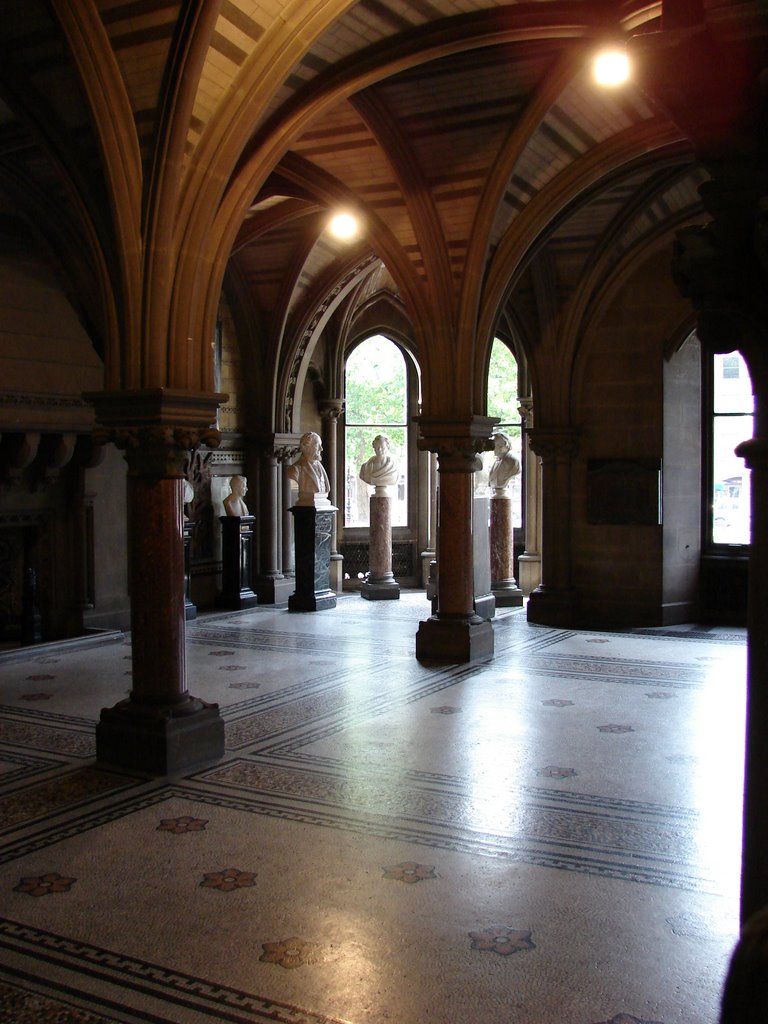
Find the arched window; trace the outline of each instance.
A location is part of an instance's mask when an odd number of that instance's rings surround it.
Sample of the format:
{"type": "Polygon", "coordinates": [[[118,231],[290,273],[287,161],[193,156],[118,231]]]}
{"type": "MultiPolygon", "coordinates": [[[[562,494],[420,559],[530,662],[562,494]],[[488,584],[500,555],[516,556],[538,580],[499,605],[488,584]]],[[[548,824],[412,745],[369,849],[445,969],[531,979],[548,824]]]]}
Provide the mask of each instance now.
{"type": "Polygon", "coordinates": [[[391,455],[400,470],[397,482],[391,489],[392,502],[391,521],[393,526],[408,526],[408,403],[408,376],[404,357],[398,346],[380,334],[365,339],[348,357],[345,369],[345,404],[344,527],[367,527],[369,523],[369,496],[372,492],[371,488],[359,478],[360,467],[374,455],[373,442],[377,435],[385,435],[389,441],[391,455]]]}
{"type": "Polygon", "coordinates": [[[745,467],[744,460],[736,455],[734,450],[740,442],[752,437],[754,403],[750,375],[745,361],[738,352],[713,355],[709,368],[711,376],[708,390],[711,397],[709,428],[708,489],[707,509],[709,543],[715,545],[746,545],[750,543],[750,470],[745,467]]]}
{"type": "MultiPolygon", "coordinates": [[[[500,417],[500,422],[495,429],[508,435],[512,441],[512,451],[522,467],[522,425],[519,409],[517,360],[508,346],[498,336],[493,343],[488,374],[487,415],[500,417]]],[[[513,523],[516,528],[522,527],[522,472],[512,479],[511,495],[513,500],[513,523]]],[[[483,473],[488,474],[495,455],[491,452],[485,454],[483,473]]]]}

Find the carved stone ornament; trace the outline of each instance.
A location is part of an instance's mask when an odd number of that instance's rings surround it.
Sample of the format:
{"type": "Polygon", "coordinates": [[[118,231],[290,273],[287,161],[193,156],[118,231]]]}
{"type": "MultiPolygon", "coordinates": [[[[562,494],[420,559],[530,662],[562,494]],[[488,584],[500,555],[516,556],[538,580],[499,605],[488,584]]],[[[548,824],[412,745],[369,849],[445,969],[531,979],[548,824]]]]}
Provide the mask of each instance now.
{"type": "Polygon", "coordinates": [[[176,427],[157,426],[117,428],[96,433],[95,437],[98,443],[113,442],[116,447],[124,451],[130,476],[162,478],[182,478],[186,476],[191,452],[203,445],[210,448],[217,448],[221,442],[220,431],[211,428],[195,429],[176,427]]]}
{"type": "Polygon", "coordinates": [[[534,453],[545,461],[560,459],[566,461],[574,458],[578,451],[579,437],[579,431],[572,427],[558,427],[554,428],[533,428],[527,434],[530,446],[534,453]]]}

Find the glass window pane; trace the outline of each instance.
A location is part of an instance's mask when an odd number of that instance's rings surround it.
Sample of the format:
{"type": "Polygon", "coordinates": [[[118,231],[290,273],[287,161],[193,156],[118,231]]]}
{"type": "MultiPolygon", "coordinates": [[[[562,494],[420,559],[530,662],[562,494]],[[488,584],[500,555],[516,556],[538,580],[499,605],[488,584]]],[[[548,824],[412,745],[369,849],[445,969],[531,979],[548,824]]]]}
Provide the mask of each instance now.
{"type": "Polygon", "coordinates": [[[407,399],[405,363],[401,352],[390,340],[381,336],[373,336],[357,347],[347,360],[346,373],[345,407],[347,424],[404,424],[407,420],[407,399]]]}
{"type": "Polygon", "coordinates": [[[752,413],[754,409],[751,381],[746,363],[738,352],[714,355],[714,413],[752,413]]]}
{"type": "Polygon", "coordinates": [[[712,498],[713,520],[712,538],[715,543],[736,544],[750,544],[750,472],[745,466],[743,459],[736,456],[734,450],[737,445],[752,436],[752,416],[715,416],[713,427],[713,493],[712,498]]]}
{"type": "Polygon", "coordinates": [[[498,416],[502,423],[519,422],[518,401],[517,363],[509,349],[500,339],[495,339],[493,343],[488,375],[488,416],[498,416]]]}

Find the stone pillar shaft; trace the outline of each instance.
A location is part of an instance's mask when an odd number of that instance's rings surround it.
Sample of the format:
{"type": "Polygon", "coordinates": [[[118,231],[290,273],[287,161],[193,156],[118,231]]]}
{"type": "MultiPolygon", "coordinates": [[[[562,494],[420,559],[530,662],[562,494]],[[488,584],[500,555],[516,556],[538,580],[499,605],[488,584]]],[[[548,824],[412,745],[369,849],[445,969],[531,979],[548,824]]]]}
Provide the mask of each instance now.
{"type": "Polygon", "coordinates": [[[361,586],[360,592],[362,597],[370,600],[399,599],[400,589],[392,570],[391,496],[385,494],[372,494],[369,499],[369,574],[367,579],[361,586]]]}
{"type": "Polygon", "coordinates": [[[493,495],[490,500],[490,541],[491,587],[498,606],[522,606],[523,595],[515,580],[514,545],[513,501],[509,495],[493,495]]]}

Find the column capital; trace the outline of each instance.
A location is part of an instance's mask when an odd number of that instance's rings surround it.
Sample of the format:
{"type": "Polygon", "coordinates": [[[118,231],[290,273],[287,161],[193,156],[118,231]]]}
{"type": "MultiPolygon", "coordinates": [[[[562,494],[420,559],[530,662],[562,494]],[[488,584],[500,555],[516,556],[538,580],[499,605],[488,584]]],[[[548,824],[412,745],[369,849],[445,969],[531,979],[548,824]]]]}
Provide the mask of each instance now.
{"type": "Polygon", "coordinates": [[[499,417],[471,416],[463,419],[449,420],[420,416],[416,418],[420,431],[418,442],[418,449],[437,453],[440,472],[474,472],[483,467],[478,453],[493,449],[492,430],[499,421],[499,417]]]}
{"type": "Polygon", "coordinates": [[[573,427],[539,427],[526,431],[530,446],[534,453],[545,461],[559,459],[570,460],[577,454],[580,430],[573,427]]]}
{"type": "Polygon", "coordinates": [[[345,407],[345,403],[344,399],[338,398],[329,398],[318,401],[318,410],[322,419],[337,420],[344,411],[345,407]]]}
{"type": "Polygon", "coordinates": [[[518,398],[518,412],[521,418],[526,425],[533,422],[534,407],[533,396],[524,396],[518,398]]]}
{"type": "Polygon", "coordinates": [[[194,392],[162,388],[151,389],[92,392],[83,397],[94,405],[98,425],[93,435],[98,443],[112,442],[125,452],[130,476],[168,478],[185,476],[190,452],[202,446],[217,448],[221,441],[220,432],[215,428],[216,411],[220,403],[228,398],[227,394],[194,392]]]}

